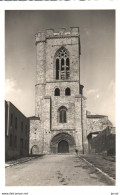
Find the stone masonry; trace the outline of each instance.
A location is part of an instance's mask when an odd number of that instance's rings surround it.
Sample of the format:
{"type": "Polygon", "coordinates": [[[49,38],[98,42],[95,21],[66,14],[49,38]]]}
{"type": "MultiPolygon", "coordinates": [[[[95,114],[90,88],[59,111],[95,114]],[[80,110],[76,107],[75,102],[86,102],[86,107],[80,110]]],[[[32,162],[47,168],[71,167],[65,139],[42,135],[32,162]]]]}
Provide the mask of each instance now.
{"type": "Polygon", "coordinates": [[[60,31],[55,33],[53,29],[49,29],[42,33],[40,32],[35,35],[35,39],[37,50],[36,78],[35,91],[35,117],[30,118],[30,153],[67,153],[74,153],[76,148],[82,153],[87,153],[88,149],[88,145],[87,134],[88,131],[87,126],[88,121],[86,114],[86,99],[83,95],[83,87],[80,82],[80,56],[81,52],[80,41],[79,27],[70,28],[69,33],[65,28],[58,30],[60,31]]]}
{"type": "MultiPolygon", "coordinates": [[[[69,32],[66,31],[66,29],[60,29],[58,33],[54,32],[54,30],[50,29],[43,33],[39,33],[35,35],[37,51],[36,79],[35,92],[35,117],[30,118],[30,129],[31,127],[30,136],[30,153],[34,148],[34,152],[42,153],[59,153],[59,146],[60,141],[63,154],[64,152],[64,144],[67,144],[68,152],[73,153],[76,147],[80,152],[83,152],[83,148],[85,150],[87,142],[86,133],[86,107],[85,105],[86,99],[80,91],[80,53],[80,42],[79,27],[74,27],[76,28],[71,28],[69,32]],[[56,79],[56,55],[61,49],[65,50],[65,54],[69,56],[69,78],[62,78],[56,79]],[[60,122],[59,115],[59,109],[63,107],[66,109],[66,117],[65,122],[60,122]],[[60,91],[60,95],[56,97],[55,92],[57,87],[60,91]],[[65,95],[66,88],[70,88],[70,95],[65,95]]],[[[62,65],[60,71],[62,75],[62,65]]]]}

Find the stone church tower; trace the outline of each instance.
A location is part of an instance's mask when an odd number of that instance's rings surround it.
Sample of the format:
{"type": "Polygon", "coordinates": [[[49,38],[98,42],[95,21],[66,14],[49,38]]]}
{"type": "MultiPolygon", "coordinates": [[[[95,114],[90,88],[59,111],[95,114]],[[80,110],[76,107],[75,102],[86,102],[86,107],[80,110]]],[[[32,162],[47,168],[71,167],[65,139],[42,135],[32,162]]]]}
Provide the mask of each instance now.
{"type": "Polygon", "coordinates": [[[37,54],[36,76],[35,95],[35,117],[30,117],[30,152],[35,153],[74,153],[76,148],[82,153],[86,153],[88,148],[86,130],[87,132],[86,119],[86,99],[83,95],[83,87],[80,83],[80,53],[81,55],[79,27],[75,27],[71,28],[69,32],[66,32],[66,29],[60,29],[57,33],[52,29],[46,30],[46,33],[39,33],[35,35],[37,54]]]}

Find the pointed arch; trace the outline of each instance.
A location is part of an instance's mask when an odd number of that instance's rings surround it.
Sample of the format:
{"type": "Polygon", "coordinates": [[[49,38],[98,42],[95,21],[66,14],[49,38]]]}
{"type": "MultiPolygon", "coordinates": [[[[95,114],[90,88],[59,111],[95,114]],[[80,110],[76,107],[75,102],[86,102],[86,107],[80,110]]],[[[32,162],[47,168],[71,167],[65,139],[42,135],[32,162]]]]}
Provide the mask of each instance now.
{"type": "MultiPolygon", "coordinates": [[[[74,153],[75,149],[75,144],[76,146],[75,140],[73,136],[67,133],[62,132],[64,133],[59,133],[52,137],[51,142],[50,140],[50,144],[51,152],[54,153],[59,153],[59,149],[58,146],[59,148],[59,143],[63,142],[61,141],[66,141],[68,143],[69,147],[69,151],[67,152],[72,153],[74,153]]],[[[62,153],[65,152],[64,150],[62,153]]]]}
{"type": "Polygon", "coordinates": [[[69,53],[65,47],[61,47],[55,54],[55,59],[56,67],[55,65],[56,69],[56,80],[66,80],[70,78],[70,62],[69,53]]]}

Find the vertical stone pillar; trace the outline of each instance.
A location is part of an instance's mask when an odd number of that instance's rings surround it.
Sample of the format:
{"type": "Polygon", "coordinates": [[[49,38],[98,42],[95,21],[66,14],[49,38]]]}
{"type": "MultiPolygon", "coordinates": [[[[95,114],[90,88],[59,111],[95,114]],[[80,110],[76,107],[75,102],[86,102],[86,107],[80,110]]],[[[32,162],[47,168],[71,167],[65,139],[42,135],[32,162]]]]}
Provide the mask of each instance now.
{"type": "Polygon", "coordinates": [[[49,153],[50,151],[50,141],[51,137],[50,128],[51,118],[50,105],[51,107],[50,103],[51,99],[50,96],[45,96],[44,99],[43,113],[44,127],[44,153],[49,153]]]}
{"type": "Polygon", "coordinates": [[[83,149],[82,136],[81,120],[81,95],[77,95],[79,96],[75,96],[75,136],[76,148],[80,151],[78,152],[83,153],[83,149]]]}
{"type": "Polygon", "coordinates": [[[75,97],[75,117],[76,137],[75,135],[76,139],[76,147],[79,151],[79,152],[83,153],[83,154],[88,152],[88,147],[87,134],[86,130],[87,131],[86,113],[86,98],[84,96],[80,95],[76,96],[75,97]]]}
{"type": "Polygon", "coordinates": [[[83,95],[81,98],[81,105],[82,119],[82,125],[83,139],[83,151],[84,155],[86,153],[88,153],[88,146],[87,131],[87,126],[86,111],[86,99],[83,95]]]}
{"type": "Polygon", "coordinates": [[[45,64],[46,59],[45,54],[45,43],[46,42],[42,41],[38,43],[37,44],[37,58],[36,73],[36,78],[35,93],[35,114],[37,117],[41,117],[42,105],[43,104],[42,101],[45,94],[45,67],[46,69],[45,64]]]}
{"type": "Polygon", "coordinates": [[[40,122],[36,124],[36,122],[35,121],[35,125],[37,125],[37,136],[35,141],[39,148],[39,152],[42,153],[43,153],[44,147],[44,111],[43,113],[44,108],[44,104],[45,86],[45,78],[46,60],[45,49],[46,45],[45,40],[45,34],[43,33],[38,33],[35,38],[36,38],[36,77],[35,94],[35,115],[36,117],[40,117],[40,122]]]}
{"type": "Polygon", "coordinates": [[[32,148],[33,146],[37,146],[38,148],[38,154],[42,154],[43,152],[43,145],[44,141],[43,132],[43,128],[41,128],[41,124],[40,119],[39,117],[32,117],[28,118],[30,119],[30,135],[29,150],[30,155],[32,152],[32,148]]]}

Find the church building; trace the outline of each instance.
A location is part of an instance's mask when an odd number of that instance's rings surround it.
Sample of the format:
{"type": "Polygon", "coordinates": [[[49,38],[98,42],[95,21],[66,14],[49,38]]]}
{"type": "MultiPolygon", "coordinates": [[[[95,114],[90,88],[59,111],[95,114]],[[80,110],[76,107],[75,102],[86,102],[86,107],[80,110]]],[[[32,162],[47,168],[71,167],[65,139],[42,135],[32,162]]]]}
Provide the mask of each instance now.
{"type": "MultiPolygon", "coordinates": [[[[81,153],[87,153],[88,149],[88,141],[87,137],[88,133],[88,128],[91,124],[91,117],[93,121],[92,115],[87,118],[86,105],[86,99],[83,94],[83,86],[80,81],[80,59],[81,51],[80,40],[79,27],[72,27],[68,33],[64,27],[55,33],[53,29],[49,29],[44,32],[38,32],[35,36],[36,50],[37,54],[36,55],[36,73],[35,96],[35,116],[29,118],[30,120],[30,153],[35,154],[46,153],[44,154],[59,153],[74,153],[76,148],[81,153]]],[[[100,125],[100,120],[98,129],[104,129],[100,125]]],[[[97,119],[103,120],[104,116],[99,118],[98,115],[97,119]]]]}

